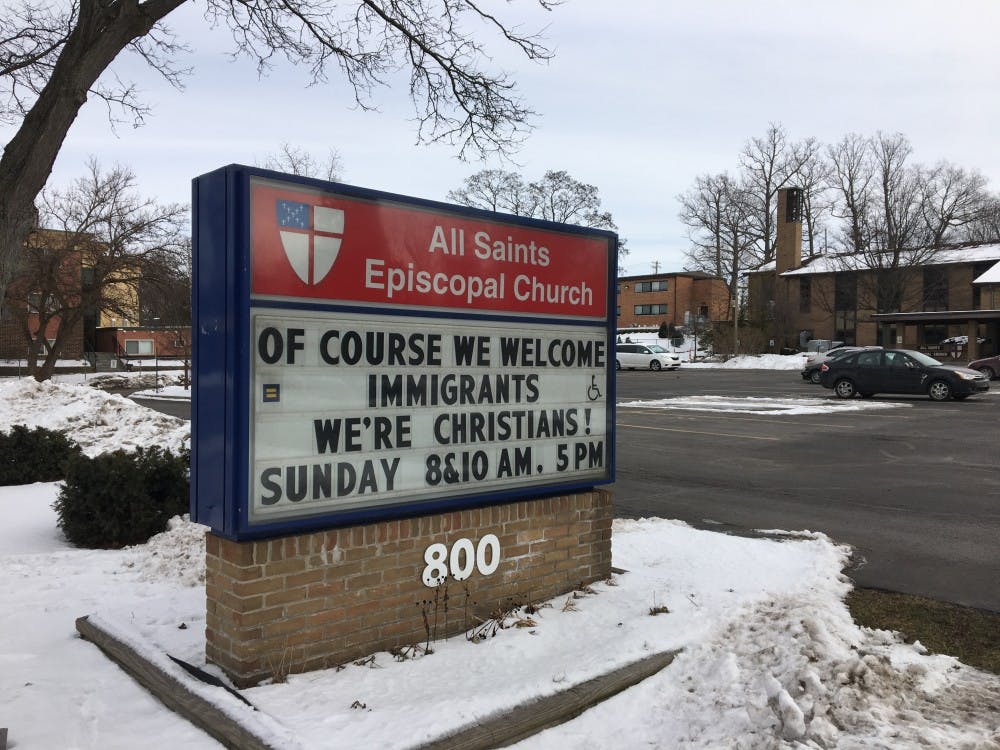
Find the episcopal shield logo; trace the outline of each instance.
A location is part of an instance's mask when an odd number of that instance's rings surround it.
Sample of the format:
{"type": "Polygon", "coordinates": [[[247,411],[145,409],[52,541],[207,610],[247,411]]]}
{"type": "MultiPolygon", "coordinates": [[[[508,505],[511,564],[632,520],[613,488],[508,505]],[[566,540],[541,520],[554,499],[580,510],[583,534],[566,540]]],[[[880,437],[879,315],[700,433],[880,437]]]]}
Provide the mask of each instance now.
{"type": "Polygon", "coordinates": [[[330,271],[338,255],[344,231],[345,215],[344,210],[312,205],[307,203],[280,199],[275,202],[280,238],[285,254],[297,276],[307,285],[315,285],[321,282],[330,271]]]}

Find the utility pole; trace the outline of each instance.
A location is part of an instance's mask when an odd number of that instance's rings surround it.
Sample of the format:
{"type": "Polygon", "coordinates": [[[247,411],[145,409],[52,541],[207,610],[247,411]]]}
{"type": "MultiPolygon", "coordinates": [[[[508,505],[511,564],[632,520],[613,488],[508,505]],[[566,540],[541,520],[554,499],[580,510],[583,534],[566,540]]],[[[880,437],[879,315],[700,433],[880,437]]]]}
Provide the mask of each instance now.
{"type": "Polygon", "coordinates": [[[661,263],[661,262],[657,260],[658,261],[653,261],[651,264],[653,268],[654,273],[658,275],[661,263]]]}

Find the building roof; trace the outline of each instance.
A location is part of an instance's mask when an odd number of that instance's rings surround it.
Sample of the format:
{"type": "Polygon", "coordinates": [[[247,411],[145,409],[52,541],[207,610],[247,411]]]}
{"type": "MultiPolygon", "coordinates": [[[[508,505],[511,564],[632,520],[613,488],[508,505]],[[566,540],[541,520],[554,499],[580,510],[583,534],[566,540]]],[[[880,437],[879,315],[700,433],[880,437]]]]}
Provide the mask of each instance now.
{"type": "Polygon", "coordinates": [[[1000,284],[1000,262],[995,264],[983,274],[973,280],[973,284],[1000,284]]]}
{"type": "MultiPolygon", "coordinates": [[[[870,268],[863,254],[835,253],[804,259],[801,267],[780,273],[784,277],[831,273],[849,270],[865,270],[870,268]]],[[[943,248],[926,258],[920,260],[919,265],[939,265],[963,263],[974,263],[986,261],[1000,261],[1000,243],[985,244],[943,248]]],[[[751,273],[771,271],[775,271],[775,262],[772,261],[757,268],[751,273]]]]}
{"type": "Polygon", "coordinates": [[[973,321],[983,322],[987,321],[1000,320],[1000,310],[972,310],[970,311],[928,311],[908,312],[876,313],[871,316],[876,322],[885,323],[893,322],[898,323],[916,323],[939,322],[959,323],[973,321]]]}

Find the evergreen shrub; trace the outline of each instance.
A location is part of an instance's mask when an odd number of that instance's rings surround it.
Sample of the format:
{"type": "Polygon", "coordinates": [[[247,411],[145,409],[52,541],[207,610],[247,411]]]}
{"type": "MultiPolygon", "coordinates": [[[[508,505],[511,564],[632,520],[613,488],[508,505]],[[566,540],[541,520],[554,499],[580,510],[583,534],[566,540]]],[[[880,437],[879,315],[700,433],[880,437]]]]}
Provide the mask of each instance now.
{"type": "Polygon", "coordinates": [[[189,455],[186,451],[179,455],[154,447],[130,453],[121,450],[91,458],[82,455],[69,462],[64,485],[54,506],[58,516],[58,524],[69,541],[78,546],[90,548],[114,548],[143,543],[153,536],[166,530],[170,518],[187,512],[189,507],[189,455]]]}
{"type": "Polygon", "coordinates": [[[0,434],[0,486],[28,484],[36,482],[49,482],[63,479],[69,459],[83,455],[80,447],[61,433],[39,427],[29,429],[23,425],[15,425],[8,434],[0,434]]]}

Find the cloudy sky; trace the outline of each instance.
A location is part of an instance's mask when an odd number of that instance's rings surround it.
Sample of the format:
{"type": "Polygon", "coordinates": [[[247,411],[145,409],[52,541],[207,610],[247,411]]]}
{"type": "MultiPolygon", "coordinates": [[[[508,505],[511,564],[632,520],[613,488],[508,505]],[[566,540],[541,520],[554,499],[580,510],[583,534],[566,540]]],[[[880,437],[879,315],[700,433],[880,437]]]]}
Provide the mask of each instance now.
{"type": "MultiPolygon", "coordinates": [[[[144,194],[165,201],[189,201],[191,178],[228,163],[260,163],[285,141],[323,156],[332,145],[341,154],[345,183],[441,201],[475,171],[488,167],[514,168],[531,180],[554,168],[596,186],[632,249],[623,266],[627,274],[682,270],[688,243],[675,200],[699,174],[733,170],[746,139],[764,134],[770,122],[781,124],[793,140],[813,136],[830,143],[849,133],[902,132],[910,138],[918,162],[946,160],[984,172],[993,191],[1000,190],[1000,60],[994,45],[1000,22],[1000,4],[994,0],[955,0],[947,4],[917,0],[841,0],[837,3],[782,0],[620,0],[568,0],[548,14],[525,0],[496,4],[501,14],[530,28],[543,27],[555,59],[542,66],[524,61],[485,38],[497,64],[512,72],[528,105],[539,113],[534,130],[513,164],[458,161],[453,147],[418,145],[405,87],[375,93],[378,112],[357,111],[350,91],[339,81],[308,89],[305,71],[281,66],[260,80],[252,64],[230,61],[227,31],[207,29],[200,2],[189,3],[169,18],[171,27],[195,49],[182,62],[195,68],[183,92],[174,91],[139,67],[120,71],[139,81],[155,111],[143,128],[111,130],[102,104],[89,102],[72,128],[51,180],[62,185],[81,173],[87,157],[132,166],[144,194]]],[[[0,126],[3,141],[13,132],[0,126]]]]}

